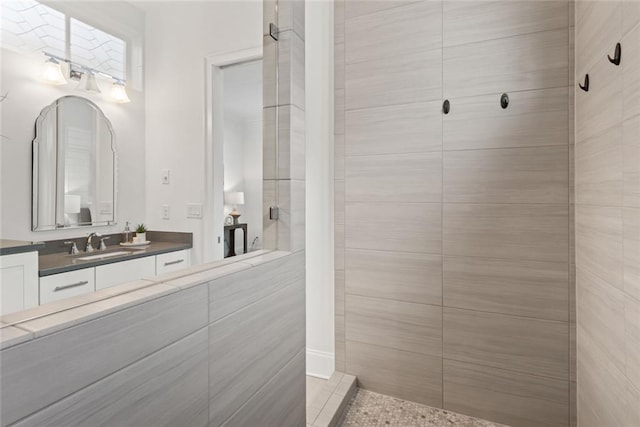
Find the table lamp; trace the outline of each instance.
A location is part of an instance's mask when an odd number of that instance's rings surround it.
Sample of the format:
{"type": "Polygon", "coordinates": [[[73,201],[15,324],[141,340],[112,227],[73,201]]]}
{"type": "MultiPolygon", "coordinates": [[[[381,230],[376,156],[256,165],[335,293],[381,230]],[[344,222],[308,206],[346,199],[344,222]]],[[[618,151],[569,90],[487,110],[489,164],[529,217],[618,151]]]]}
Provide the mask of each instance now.
{"type": "Polygon", "coordinates": [[[228,214],[233,217],[233,221],[234,225],[238,225],[238,219],[241,215],[237,210],[237,205],[244,205],[244,192],[226,192],[225,195],[225,201],[227,205],[233,205],[233,210],[228,214]]]}

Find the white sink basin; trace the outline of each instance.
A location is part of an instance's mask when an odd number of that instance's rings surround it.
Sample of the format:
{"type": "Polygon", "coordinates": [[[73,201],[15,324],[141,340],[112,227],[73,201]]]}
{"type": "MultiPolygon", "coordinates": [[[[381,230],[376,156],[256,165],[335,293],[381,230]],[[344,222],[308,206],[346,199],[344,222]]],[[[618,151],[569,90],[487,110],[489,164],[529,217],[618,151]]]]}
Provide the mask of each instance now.
{"type": "Polygon", "coordinates": [[[87,261],[101,259],[124,255],[130,254],[132,252],[126,251],[117,251],[115,252],[105,253],[87,256],[76,258],[76,259],[84,261],[87,261]]]}

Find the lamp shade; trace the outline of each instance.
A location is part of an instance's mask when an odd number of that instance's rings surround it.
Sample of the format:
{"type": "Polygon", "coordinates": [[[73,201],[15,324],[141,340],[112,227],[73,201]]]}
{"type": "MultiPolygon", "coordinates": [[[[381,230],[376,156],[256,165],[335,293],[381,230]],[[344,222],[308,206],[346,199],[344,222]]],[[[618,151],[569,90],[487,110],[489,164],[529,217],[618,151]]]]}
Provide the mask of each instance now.
{"type": "Polygon", "coordinates": [[[225,201],[227,205],[243,205],[244,203],[244,192],[226,192],[225,195],[225,201]]]}
{"type": "Polygon", "coordinates": [[[130,101],[128,96],[123,82],[115,81],[112,86],[111,95],[113,100],[119,103],[129,103],[130,101]]]}
{"type": "Polygon", "coordinates": [[[79,83],[77,89],[95,93],[101,93],[101,92],[96,81],[95,74],[90,71],[85,71],[82,75],[79,83]]]}
{"type": "Polygon", "coordinates": [[[54,58],[50,58],[42,65],[42,71],[41,76],[44,81],[51,84],[58,85],[66,84],[67,81],[63,74],[60,63],[54,58]]]}

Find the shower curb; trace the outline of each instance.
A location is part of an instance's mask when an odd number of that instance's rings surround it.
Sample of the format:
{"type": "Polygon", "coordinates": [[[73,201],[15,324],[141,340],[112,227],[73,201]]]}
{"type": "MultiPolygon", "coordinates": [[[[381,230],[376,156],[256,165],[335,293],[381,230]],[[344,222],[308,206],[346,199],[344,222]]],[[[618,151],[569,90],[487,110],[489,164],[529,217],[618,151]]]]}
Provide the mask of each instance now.
{"type": "Polygon", "coordinates": [[[339,426],[342,421],[349,403],[355,394],[357,387],[357,378],[352,375],[345,374],[341,372],[334,372],[325,385],[320,393],[310,405],[307,410],[307,427],[334,427],[339,426]]]}

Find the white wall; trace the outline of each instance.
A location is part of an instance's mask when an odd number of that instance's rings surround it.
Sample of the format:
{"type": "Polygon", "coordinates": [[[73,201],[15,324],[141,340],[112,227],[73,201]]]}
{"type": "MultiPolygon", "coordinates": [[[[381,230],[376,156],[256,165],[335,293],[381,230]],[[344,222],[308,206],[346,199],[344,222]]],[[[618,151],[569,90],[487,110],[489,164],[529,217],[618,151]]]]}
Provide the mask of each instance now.
{"type": "Polygon", "coordinates": [[[333,249],[333,64],[333,2],[312,1],[306,3],[306,159],[306,252],[307,274],[306,290],[307,330],[307,373],[327,378],[334,371],[334,272],[333,249]]]}
{"type": "MultiPolygon", "coordinates": [[[[118,232],[124,227],[124,221],[141,222],[145,220],[144,184],[145,176],[144,150],[145,130],[144,96],[140,91],[128,90],[132,103],[126,104],[116,104],[103,97],[76,90],[77,81],[61,86],[51,86],[40,81],[40,72],[44,57],[40,55],[25,55],[2,49],[1,56],[0,91],[9,95],[1,104],[0,123],[0,134],[5,135],[0,142],[0,237],[7,239],[32,240],[47,240],[86,235],[90,231],[82,229],[57,230],[45,232],[31,232],[32,190],[31,178],[32,172],[32,141],[35,135],[34,126],[40,111],[61,96],[74,95],[85,97],[93,101],[101,108],[112,123],[117,137],[119,183],[117,217],[118,225],[110,227],[101,227],[96,230],[105,233],[118,232]]],[[[102,14],[104,21],[109,20],[109,12],[115,17],[128,16],[131,23],[140,17],[139,27],[143,26],[142,15],[128,5],[110,2],[105,8],[106,3],[96,2],[91,6],[102,14]]],[[[107,93],[111,86],[106,82],[101,87],[107,93]]]]}
{"type": "Polygon", "coordinates": [[[205,161],[205,56],[262,46],[262,1],[203,1],[198,2],[136,2],[147,12],[146,21],[145,89],[146,97],[146,163],[147,221],[152,229],[175,231],[188,231],[194,233],[194,262],[201,263],[204,245],[218,245],[217,236],[203,236],[203,220],[186,218],[186,203],[204,203],[206,195],[204,191],[205,161]],[[161,169],[171,169],[171,184],[166,186],[161,183],[161,169]],[[161,207],[164,203],[170,205],[171,220],[161,220],[161,207]]]}

